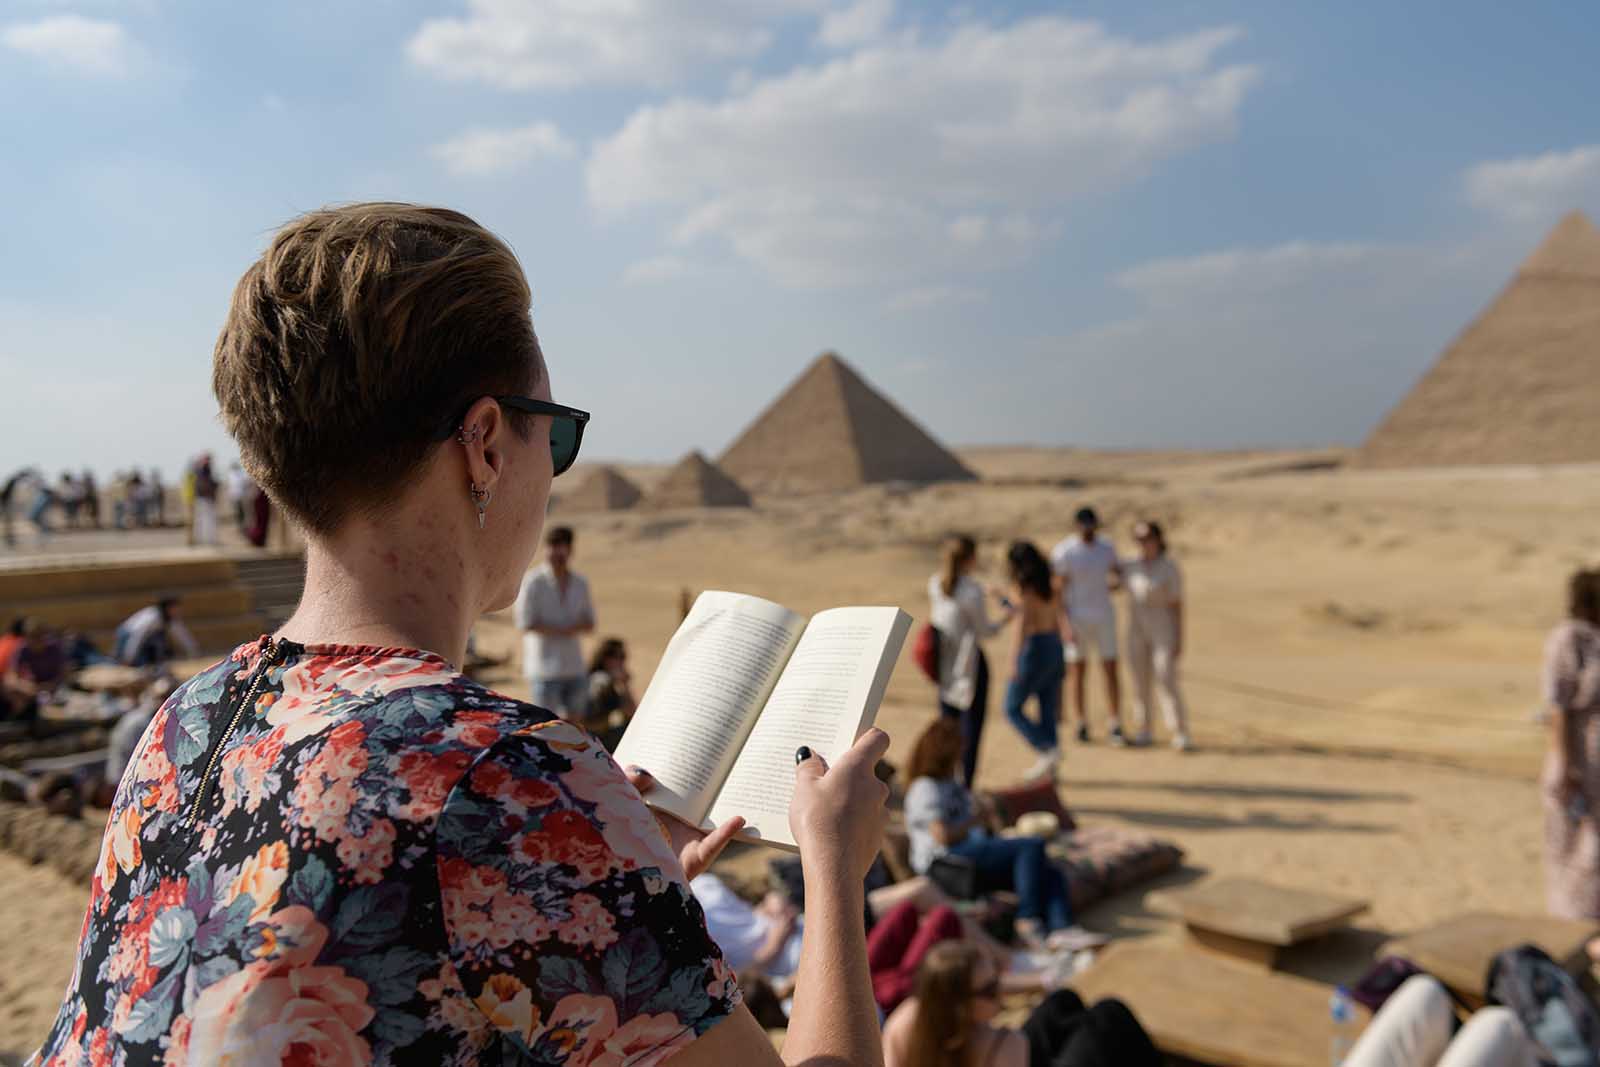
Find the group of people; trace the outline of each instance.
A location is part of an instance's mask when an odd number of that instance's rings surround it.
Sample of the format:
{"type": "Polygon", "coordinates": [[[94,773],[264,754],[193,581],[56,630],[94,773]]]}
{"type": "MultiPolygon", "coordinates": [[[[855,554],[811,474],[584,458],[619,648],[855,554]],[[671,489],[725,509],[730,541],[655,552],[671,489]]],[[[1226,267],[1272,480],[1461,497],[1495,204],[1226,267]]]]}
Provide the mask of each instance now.
{"type": "Polygon", "coordinates": [[[105,662],[140,668],[152,675],[164,674],[170,662],[182,656],[193,657],[199,654],[198,643],[183,621],[181,600],[167,596],[130,614],[115,630],[109,655],[101,650],[82,632],[61,630],[26,615],[12,619],[0,637],[0,721],[36,722],[41,708],[67,686],[77,671],[105,662]]]}
{"type": "Polygon", "coordinates": [[[563,719],[586,727],[610,750],[614,750],[637,707],[624,640],[613,636],[600,639],[586,663],[581,639],[596,631],[597,617],[587,578],[571,568],[576,536],[569,526],[556,526],[545,535],[545,559],[523,578],[513,609],[513,623],[523,635],[523,671],[533,702],[563,719]]]}
{"type": "MultiPolygon", "coordinates": [[[[15,471],[0,484],[0,529],[7,547],[15,548],[19,542],[16,528],[19,518],[33,525],[41,544],[60,529],[116,529],[164,528],[172,516],[160,472],[152,467],[147,474],[136,468],[116,474],[104,491],[91,471],[85,470],[78,476],[66,471],[53,483],[32,466],[15,471]]],[[[259,548],[266,544],[271,512],[270,500],[236,461],[223,476],[215,471],[210,453],[201,453],[188,464],[179,487],[191,545],[216,545],[220,543],[220,508],[224,499],[231,502],[234,522],[245,539],[259,548]]]]}
{"type": "Polygon", "coordinates": [[[1138,521],[1131,530],[1136,552],[1126,559],[1101,535],[1098,514],[1086,507],[1075,514],[1076,530],[1045,555],[1030,541],[1015,541],[1006,552],[1007,588],[990,590],[975,576],[980,563],[974,538],[954,535],[943,546],[940,571],[929,578],[930,624],[937,633],[939,706],[941,714],[958,723],[962,735],[961,776],[971,786],[989,704],[990,668],[981,642],[1011,626],[1014,663],[1004,697],[1006,716],[1038,757],[1025,777],[1053,774],[1060,759],[1064,690],[1070,699],[1076,739],[1084,745],[1092,741],[1087,705],[1089,662],[1100,663],[1109,707],[1108,736],[1112,745],[1142,747],[1153,743],[1153,707],[1159,700],[1174,748],[1186,752],[1194,747],[1177,671],[1184,644],[1183,574],[1169,553],[1164,530],[1155,520],[1138,521]],[[1119,665],[1123,645],[1133,680],[1135,724],[1131,733],[1123,725],[1119,665]],[[1113,593],[1126,593],[1127,621],[1120,642],[1113,593]]]}

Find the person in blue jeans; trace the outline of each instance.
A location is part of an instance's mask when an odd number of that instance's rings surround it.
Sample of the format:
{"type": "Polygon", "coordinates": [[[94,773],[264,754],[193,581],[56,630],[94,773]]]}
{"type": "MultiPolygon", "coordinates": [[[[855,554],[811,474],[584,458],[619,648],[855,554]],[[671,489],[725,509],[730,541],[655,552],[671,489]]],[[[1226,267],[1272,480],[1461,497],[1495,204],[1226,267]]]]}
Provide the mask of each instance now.
{"type": "Polygon", "coordinates": [[[1056,948],[1086,947],[1100,941],[1075,925],[1065,875],[1047,856],[1045,840],[1037,837],[1000,837],[992,805],[979,800],[957,780],[963,741],[958,723],[943,717],[930,724],[918,739],[905,770],[910,782],[903,807],[910,843],[910,864],[917,874],[925,874],[940,857],[953,857],[973,863],[978,895],[1001,891],[1014,892],[1019,896],[1017,933],[1025,940],[1056,948]]]}
{"type": "Polygon", "coordinates": [[[1038,758],[1025,774],[1026,779],[1054,776],[1060,756],[1057,731],[1064,676],[1064,648],[1060,634],[1060,604],[1051,569],[1043,554],[1030,541],[1013,542],[1007,556],[1009,573],[1018,601],[1014,626],[1015,668],[1005,695],[1006,716],[1028,744],[1038,753],[1038,758]],[[1030,697],[1037,702],[1038,718],[1033,720],[1025,712],[1030,697]]]}

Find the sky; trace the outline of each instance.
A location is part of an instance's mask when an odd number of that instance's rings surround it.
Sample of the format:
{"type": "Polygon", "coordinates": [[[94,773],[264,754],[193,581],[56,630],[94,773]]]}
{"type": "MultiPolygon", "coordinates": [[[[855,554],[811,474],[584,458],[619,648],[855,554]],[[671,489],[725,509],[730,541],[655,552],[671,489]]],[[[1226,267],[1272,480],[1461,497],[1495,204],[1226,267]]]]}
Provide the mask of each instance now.
{"type": "Polygon", "coordinates": [[[528,274],[556,398],[594,412],[584,450],[590,457],[668,461],[694,446],[715,454],[820,351],[835,350],[945,442],[1140,447],[1300,446],[1359,442],[1566,210],[1600,216],[1600,6],[1448,0],[1291,5],[1272,0],[946,4],[883,0],[338,0],[240,5],[161,0],[0,0],[0,467],[175,468],[200,449],[233,456],[209,390],[211,350],[233,285],[279,224],[320,204],[381,199],[444,204],[467,212],[511,243],[528,274]]]}

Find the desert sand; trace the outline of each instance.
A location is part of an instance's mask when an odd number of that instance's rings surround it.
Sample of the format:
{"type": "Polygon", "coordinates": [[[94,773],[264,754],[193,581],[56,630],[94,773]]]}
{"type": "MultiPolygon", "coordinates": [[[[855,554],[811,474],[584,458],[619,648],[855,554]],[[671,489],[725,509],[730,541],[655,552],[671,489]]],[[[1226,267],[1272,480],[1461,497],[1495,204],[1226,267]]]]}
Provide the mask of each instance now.
{"type": "MultiPolygon", "coordinates": [[[[1176,840],[1188,853],[1179,882],[1210,874],[1248,875],[1368,897],[1373,909],[1354,932],[1287,960],[1287,969],[1326,979],[1354,977],[1383,937],[1474,908],[1542,913],[1541,816],[1536,782],[1544,735],[1533,721],[1542,635],[1560,616],[1564,578],[1575,565],[1600,559],[1600,467],[1488,468],[1416,472],[1337,469],[1340,453],[1114,454],[1019,448],[963,450],[961,457],[985,481],[910,489],[879,487],[785,499],[759,498],[754,509],[552,514],[578,529],[576,566],[591,578],[603,633],[627,638],[637,678],[646,678],[677,623],[680,591],[725,587],[766,596],[805,612],[843,604],[894,603],[921,617],[940,536],[955,528],[979,536],[985,576],[998,582],[1005,543],[1023,535],[1047,548],[1066,532],[1076,507],[1094,503],[1122,547],[1135,516],[1161,519],[1187,575],[1190,635],[1183,669],[1200,752],[1069,747],[1062,792],[1080,819],[1132,826],[1176,840]]],[[[0,854],[0,1050],[28,1051],[43,1037],[70,971],[87,889],[0,854]]],[[[896,761],[935,711],[932,690],[909,662],[901,663],[878,721],[894,736],[896,761]]],[[[1030,760],[1003,716],[994,693],[979,784],[1005,784],[1030,760]]],[[[1169,933],[1136,890],[1090,911],[1086,925],[1120,936],[1169,933]]],[[[516,639],[503,613],[480,626],[480,645],[511,654],[516,639]]],[[[1000,682],[1010,670],[1004,637],[988,648],[1000,682]]],[[[625,472],[647,490],[664,468],[628,467],[625,472]]],[[[511,666],[499,678],[511,692],[522,686],[511,666]]],[[[1103,704],[1094,688],[1096,724],[1103,730],[1103,704]]]]}

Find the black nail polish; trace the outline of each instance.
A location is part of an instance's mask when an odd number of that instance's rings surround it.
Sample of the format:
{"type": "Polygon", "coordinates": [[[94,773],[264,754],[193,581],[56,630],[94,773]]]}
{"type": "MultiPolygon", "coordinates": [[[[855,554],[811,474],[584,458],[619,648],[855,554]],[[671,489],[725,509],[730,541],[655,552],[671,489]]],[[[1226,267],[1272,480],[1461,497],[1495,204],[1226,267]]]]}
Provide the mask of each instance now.
{"type": "Polygon", "coordinates": [[[801,745],[797,750],[795,758],[797,764],[804,762],[812,757],[812,752],[808,746],[801,745]]]}

